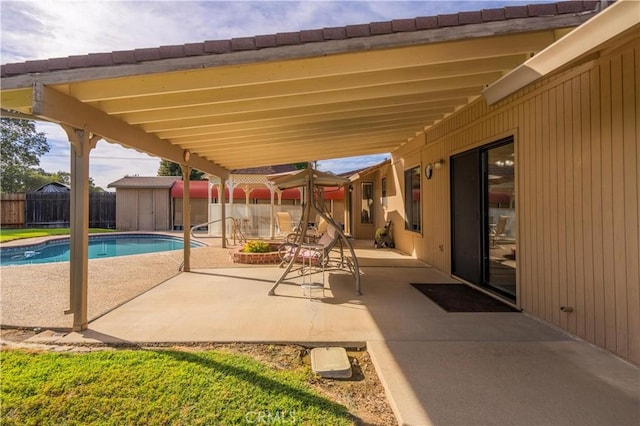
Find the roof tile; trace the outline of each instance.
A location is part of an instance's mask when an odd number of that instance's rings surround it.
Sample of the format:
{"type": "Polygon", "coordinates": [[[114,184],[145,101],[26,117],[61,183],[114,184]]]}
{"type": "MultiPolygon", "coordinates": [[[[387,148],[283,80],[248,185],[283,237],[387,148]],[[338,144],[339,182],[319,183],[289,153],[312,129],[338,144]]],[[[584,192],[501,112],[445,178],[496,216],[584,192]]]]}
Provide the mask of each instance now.
{"type": "Polygon", "coordinates": [[[276,37],[275,35],[260,35],[255,37],[255,42],[256,48],[260,48],[273,47],[277,46],[277,42],[276,37]]]}
{"type": "Polygon", "coordinates": [[[366,37],[371,35],[370,28],[369,24],[362,24],[360,25],[350,25],[346,26],[346,34],[347,38],[366,37]]]}
{"type": "Polygon", "coordinates": [[[68,57],[69,63],[69,68],[81,68],[88,67],[89,65],[89,59],[88,55],[73,55],[68,57]]]}
{"type": "Polygon", "coordinates": [[[239,38],[231,38],[231,48],[233,51],[254,50],[256,49],[255,38],[253,37],[243,37],[239,38]]]}
{"type": "Polygon", "coordinates": [[[88,55],[89,66],[106,66],[113,65],[113,59],[111,53],[92,53],[88,55]]]}
{"type": "Polygon", "coordinates": [[[196,56],[203,55],[204,53],[204,43],[189,43],[184,45],[184,48],[185,56],[196,56]]]}
{"type": "Polygon", "coordinates": [[[300,39],[302,43],[311,42],[317,42],[322,41],[324,40],[323,31],[319,29],[314,29],[316,30],[306,30],[300,31],[300,39]]]}
{"type": "Polygon", "coordinates": [[[328,28],[323,28],[323,38],[326,40],[337,40],[346,39],[347,35],[345,27],[332,27],[328,28]]]}
{"type": "Polygon", "coordinates": [[[49,70],[59,70],[68,69],[69,67],[69,61],[67,57],[62,57],[64,58],[53,58],[48,60],[49,64],[48,66],[49,70]]]}
{"type": "Polygon", "coordinates": [[[26,68],[25,63],[15,63],[13,64],[6,64],[5,67],[5,71],[7,75],[23,74],[26,73],[26,68]]]}
{"type": "MultiPolygon", "coordinates": [[[[583,10],[586,11],[592,11],[597,8],[600,2],[597,0],[586,0],[582,2],[583,4],[583,10]]],[[[571,2],[574,3],[578,3],[576,2],[571,2]]]]}
{"type": "Polygon", "coordinates": [[[528,6],[528,14],[533,17],[538,16],[549,16],[557,14],[556,3],[552,3],[550,4],[533,4],[528,6]]]}
{"type": "Polygon", "coordinates": [[[41,72],[45,72],[48,71],[48,60],[35,60],[31,61],[26,61],[26,72],[31,73],[41,72]]]}
{"type": "Polygon", "coordinates": [[[204,49],[205,53],[209,53],[218,54],[227,53],[231,51],[231,40],[215,40],[213,41],[204,41],[204,49]]]}
{"type": "Polygon", "coordinates": [[[156,60],[160,59],[159,50],[158,48],[143,48],[141,49],[135,49],[134,52],[137,61],[147,61],[156,60]]]}
{"type": "Polygon", "coordinates": [[[376,35],[389,34],[393,32],[392,27],[392,23],[389,21],[385,21],[383,22],[374,22],[370,24],[371,32],[372,35],[376,35]]]}
{"type": "Polygon", "coordinates": [[[291,45],[300,44],[300,32],[286,32],[284,33],[276,33],[276,40],[278,45],[291,45]]]}
{"type": "Polygon", "coordinates": [[[114,51],[112,55],[114,64],[130,64],[136,62],[136,57],[134,51],[129,50],[125,51],[114,51]]]}
{"type": "Polygon", "coordinates": [[[479,11],[471,11],[467,12],[462,12],[458,13],[459,18],[459,22],[461,25],[479,23],[483,22],[482,15],[483,14],[479,11]]]}
{"type": "Polygon", "coordinates": [[[119,64],[132,64],[138,62],[162,59],[215,54],[222,54],[231,52],[322,41],[390,34],[396,32],[404,32],[510,19],[566,14],[575,14],[596,9],[600,2],[595,0],[565,1],[557,3],[538,4],[489,9],[478,11],[408,19],[403,19],[365,24],[264,35],[223,40],[206,41],[202,43],[190,43],[182,45],[168,46],[82,55],[77,55],[61,58],[2,65],[2,76],[18,75],[30,72],[38,72],[119,64]]]}
{"type": "Polygon", "coordinates": [[[392,25],[392,30],[395,32],[407,32],[416,31],[416,23],[415,19],[399,19],[391,21],[392,25]]]}
{"type": "Polygon", "coordinates": [[[558,13],[562,14],[567,13],[575,13],[582,12],[584,7],[583,2],[579,1],[565,1],[557,3],[557,9],[558,13]]]}
{"type": "Polygon", "coordinates": [[[421,30],[437,28],[438,26],[438,20],[436,16],[431,16],[427,17],[420,17],[416,18],[416,26],[417,30],[421,30]]]}
{"type": "Polygon", "coordinates": [[[523,18],[528,16],[528,10],[527,6],[509,6],[505,7],[505,19],[523,18]]]}
{"type": "Polygon", "coordinates": [[[494,9],[485,9],[481,11],[483,21],[487,22],[505,20],[505,9],[503,8],[498,8],[494,9]]]}
{"type": "Polygon", "coordinates": [[[456,14],[450,14],[438,15],[437,17],[438,21],[438,25],[441,27],[454,26],[459,25],[459,20],[457,12],[456,14]]]}
{"type": "Polygon", "coordinates": [[[167,46],[159,46],[159,54],[162,59],[176,58],[185,56],[185,52],[184,45],[171,45],[167,46]]]}

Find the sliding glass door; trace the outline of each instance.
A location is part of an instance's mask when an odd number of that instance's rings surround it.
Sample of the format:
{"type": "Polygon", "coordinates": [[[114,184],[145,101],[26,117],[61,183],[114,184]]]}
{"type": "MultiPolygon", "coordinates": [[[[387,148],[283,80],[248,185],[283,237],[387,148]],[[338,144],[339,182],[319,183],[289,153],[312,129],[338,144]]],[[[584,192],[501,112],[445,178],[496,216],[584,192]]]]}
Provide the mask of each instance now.
{"type": "Polygon", "coordinates": [[[490,147],[482,151],[482,159],[484,171],[483,187],[485,219],[486,223],[484,230],[485,239],[484,256],[485,263],[483,284],[514,300],[516,296],[516,236],[515,191],[515,177],[514,144],[512,142],[490,147]]]}
{"type": "Polygon", "coordinates": [[[482,279],[482,232],[481,234],[482,221],[480,210],[482,200],[480,178],[480,159],[478,150],[474,150],[452,157],[451,161],[452,213],[452,273],[457,276],[471,283],[479,284],[482,279]]]}
{"type": "Polygon", "coordinates": [[[498,142],[468,151],[451,158],[452,262],[452,273],[469,282],[486,288],[508,299],[516,300],[516,265],[515,167],[514,144],[510,138],[498,142]]]}

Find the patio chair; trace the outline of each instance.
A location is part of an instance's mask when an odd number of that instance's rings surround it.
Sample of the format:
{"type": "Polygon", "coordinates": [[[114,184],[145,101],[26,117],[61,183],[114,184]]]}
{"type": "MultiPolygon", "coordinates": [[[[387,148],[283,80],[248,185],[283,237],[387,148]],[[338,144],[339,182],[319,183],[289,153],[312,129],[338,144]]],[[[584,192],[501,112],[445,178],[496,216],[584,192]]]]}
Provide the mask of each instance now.
{"type": "Polygon", "coordinates": [[[326,220],[324,218],[320,217],[316,224],[318,224],[315,230],[317,237],[319,238],[324,234],[326,233],[328,228],[328,224],[326,220]]]}
{"type": "MultiPolygon", "coordinates": [[[[326,226],[326,230],[313,245],[318,247],[306,248],[304,243],[297,255],[297,261],[309,261],[314,264],[319,265],[322,258],[326,267],[331,260],[330,255],[331,251],[337,246],[339,236],[334,226],[330,225],[325,222],[326,226]]],[[[288,241],[280,245],[278,250],[281,261],[281,266],[290,261],[292,256],[294,256],[298,247],[297,243],[288,241]]]]}
{"type": "Polygon", "coordinates": [[[496,248],[498,240],[506,237],[505,230],[506,232],[506,227],[509,217],[509,216],[500,215],[495,228],[490,231],[490,238],[491,248],[496,248]]]}
{"type": "Polygon", "coordinates": [[[293,225],[291,216],[289,212],[276,212],[276,220],[278,227],[280,236],[286,237],[291,233],[295,232],[295,228],[293,225]]]}

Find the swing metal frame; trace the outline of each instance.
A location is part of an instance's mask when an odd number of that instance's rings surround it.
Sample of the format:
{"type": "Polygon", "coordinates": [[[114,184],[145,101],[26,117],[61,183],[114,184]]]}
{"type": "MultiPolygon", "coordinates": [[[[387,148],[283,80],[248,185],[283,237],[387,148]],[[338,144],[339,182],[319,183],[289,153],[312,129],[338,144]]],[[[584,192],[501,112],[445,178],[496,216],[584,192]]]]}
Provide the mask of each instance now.
{"type": "MultiPolygon", "coordinates": [[[[333,227],[336,234],[337,242],[334,246],[339,246],[340,254],[340,260],[335,264],[339,269],[348,270],[354,279],[356,294],[362,296],[359,266],[357,257],[350,241],[339,226],[321,206],[323,187],[344,185],[350,183],[348,179],[321,172],[310,167],[293,174],[275,177],[272,182],[280,189],[286,189],[304,186],[305,201],[302,218],[299,230],[296,234],[296,238],[291,249],[292,253],[288,260],[280,264],[285,269],[269,291],[268,295],[276,295],[275,290],[281,283],[294,273],[299,274],[299,269],[293,266],[299,258],[303,245],[306,240],[307,234],[311,227],[310,222],[312,211],[327,221],[328,225],[333,227]],[[349,255],[344,255],[346,247],[349,255]]],[[[330,250],[323,256],[328,259],[330,250]]]]}

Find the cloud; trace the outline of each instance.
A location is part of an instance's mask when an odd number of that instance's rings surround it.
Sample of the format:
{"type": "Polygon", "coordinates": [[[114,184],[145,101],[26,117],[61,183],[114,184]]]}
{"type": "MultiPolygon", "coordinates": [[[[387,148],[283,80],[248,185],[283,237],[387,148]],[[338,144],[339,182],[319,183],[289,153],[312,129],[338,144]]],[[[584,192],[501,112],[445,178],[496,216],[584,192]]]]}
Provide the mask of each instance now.
{"type": "MultiPolygon", "coordinates": [[[[160,159],[114,144],[100,140],[90,154],[90,169],[89,173],[95,184],[106,190],[108,184],[127,175],[156,176],[160,159]]],[[[66,133],[59,125],[51,123],[36,122],[37,131],[46,133],[48,143],[52,146],[50,152],[40,158],[40,167],[48,172],[70,171],[70,154],[71,150],[66,133]]]]}
{"type": "Polygon", "coordinates": [[[319,170],[332,172],[336,174],[353,171],[375,165],[391,157],[390,154],[376,154],[372,155],[340,158],[341,159],[323,160],[319,161],[317,166],[319,170]]]}
{"type": "Polygon", "coordinates": [[[501,6],[523,2],[516,0],[506,2],[492,1],[249,1],[56,1],[1,1],[2,63],[149,47],[285,32],[431,15],[501,6]]]}

